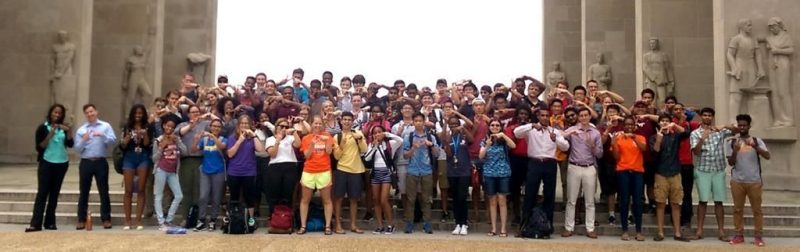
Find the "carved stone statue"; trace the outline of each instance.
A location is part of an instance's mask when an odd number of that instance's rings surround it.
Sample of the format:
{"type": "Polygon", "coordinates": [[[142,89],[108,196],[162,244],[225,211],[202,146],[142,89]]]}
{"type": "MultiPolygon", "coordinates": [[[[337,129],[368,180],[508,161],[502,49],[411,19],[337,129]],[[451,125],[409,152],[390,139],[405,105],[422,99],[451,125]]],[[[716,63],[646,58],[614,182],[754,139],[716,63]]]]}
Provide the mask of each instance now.
{"type": "Polygon", "coordinates": [[[729,80],[729,119],[733,119],[738,114],[742,112],[741,103],[742,105],[742,91],[747,92],[755,87],[757,83],[764,75],[763,66],[758,48],[759,46],[758,41],[751,36],[752,27],[752,23],[750,19],[740,19],[737,24],[738,30],[738,34],[731,39],[728,45],[726,58],[731,70],[727,74],[732,77],[729,80]]]}
{"type": "Polygon", "coordinates": [[[557,83],[562,82],[566,82],[566,74],[562,71],[560,62],[555,60],[552,64],[553,70],[546,75],[546,80],[549,88],[551,89],[556,87],[557,83]]]}
{"type": "Polygon", "coordinates": [[[643,59],[643,63],[644,86],[655,91],[657,95],[656,101],[661,101],[666,97],[674,95],[674,75],[669,57],[665,52],[661,51],[658,38],[653,37],[649,39],[649,45],[650,51],[644,54],[643,59]]]}
{"type": "Polygon", "coordinates": [[[72,68],[73,68],[76,46],[69,41],[69,37],[66,31],[60,30],[57,34],[57,42],[52,45],[52,55],[50,67],[50,72],[51,76],[50,80],[51,100],[53,103],[58,102],[64,102],[57,95],[60,86],[64,84],[63,81],[64,77],[74,77],[72,68]]]}
{"type": "Polygon", "coordinates": [[[592,79],[597,81],[600,90],[608,90],[612,83],[612,71],[610,66],[605,63],[604,57],[603,53],[597,53],[596,58],[596,63],[589,66],[588,69],[588,79],[592,79]]]}
{"type": "Polygon", "coordinates": [[[766,39],[766,46],[770,56],[767,64],[769,71],[769,80],[771,92],[770,100],[772,109],[774,127],[794,126],[793,105],[791,91],[791,80],[792,70],[791,57],[793,53],[793,40],[787,32],[783,21],[778,17],[771,17],[768,22],[768,26],[770,34],[766,39]]]}
{"type": "MultiPolygon", "coordinates": [[[[148,101],[152,95],[151,88],[146,79],[145,70],[147,66],[147,51],[140,46],[135,46],[132,51],[132,55],[126,59],[122,86],[125,96],[122,115],[127,116],[129,110],[138,99],[141,101],[148,101]]],[[[126,117],[122,120],[125,121],[126,117]]]]}
{"type": "Polygon", "coordinates": [[[188,70],[190,72],[196,77],[195,82],[202,84],[206,83],[205,78],[208,68],[208,62],[211,60],[212,56],[210,55],[198,52],[194,52],[196,53],[191,53],[187,54],[188,70]]]}

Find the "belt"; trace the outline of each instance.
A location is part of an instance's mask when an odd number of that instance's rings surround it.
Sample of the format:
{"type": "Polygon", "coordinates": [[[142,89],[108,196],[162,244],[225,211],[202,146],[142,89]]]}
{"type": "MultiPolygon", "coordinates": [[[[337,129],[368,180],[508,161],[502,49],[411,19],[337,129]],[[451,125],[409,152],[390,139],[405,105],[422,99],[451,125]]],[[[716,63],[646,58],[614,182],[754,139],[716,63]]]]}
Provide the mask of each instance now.
{"type": "Polygon", "coordinates": [[[586,164],[586,165],[574,163],[575,162],[569,162],[569,164],[584,168],[588,168],[595,165],[596,164],[586,164]]]}
{"type": "Polygon", "coordinates": [[[104,160],[107,158],[105,157],[89,157],[85,158],[82,158],[82,160],[93,161],[97,161],[104,160]]]}
{"type": "Polygon", "coordinates": [[[553,158],[543,158],[531,157],[530,160],[536,160],[534,161],[544,162],[555,161],[555,159],[553,158]]]}

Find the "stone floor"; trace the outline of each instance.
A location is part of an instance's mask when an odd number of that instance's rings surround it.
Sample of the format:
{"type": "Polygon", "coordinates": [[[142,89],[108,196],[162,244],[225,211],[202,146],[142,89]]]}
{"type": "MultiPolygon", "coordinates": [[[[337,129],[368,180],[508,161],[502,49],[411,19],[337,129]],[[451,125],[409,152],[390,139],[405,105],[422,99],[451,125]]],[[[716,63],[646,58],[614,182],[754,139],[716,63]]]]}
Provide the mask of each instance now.
{"type": "MultiPolygon", "coordinates": [[[[36,164],[0,164],[0,189],[20,189],[35,190],[37,186],[36,164]]],[[[789,205],[800,205],[800,192],[786,191],[766,191],[763,196],[763,204],[780,205],[786,204],[789,205]]],[[[70,165],[61,190],[72,191],[76,191],[79,189],[78,164],[74,162],[70,165]]],[[[109,187],[111,191],[122,191],[122,176],[114,172],[112,168],[109,172],[109,187]]],[[[556,202],[561,201],[561,191],[560,180],[557,180],[556,193],[556,202]]],[[[729,193],[725,203],[733,203],[729,193]]],[[[599,199],[599,183],[596,197],[599,199]]],[[[92,188],[96,191],[96,184],[93,183],[92,188]]],[[[693,193],[696,200],[697,198],[696,189],[693,193]]]]}

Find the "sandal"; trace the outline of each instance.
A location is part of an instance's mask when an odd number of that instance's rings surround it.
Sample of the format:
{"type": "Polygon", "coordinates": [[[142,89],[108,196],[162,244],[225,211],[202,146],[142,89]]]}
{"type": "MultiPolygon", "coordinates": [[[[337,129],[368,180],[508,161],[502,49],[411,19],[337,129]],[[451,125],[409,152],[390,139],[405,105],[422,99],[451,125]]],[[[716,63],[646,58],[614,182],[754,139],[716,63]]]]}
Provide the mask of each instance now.
{"type": "Polygon", "coordinates": [[[727,238],[729,237],[722,235],[724,236],[719,236],[718,239],[723,242],[730,242],[730,238],[727,238]]]}
{"type": "Polygon", "coordinates": [[[505,232],[501,232],[499,236],[500,237],[504,237],[502,238],[508,237],[508,234],[505,232]]]}
{"type": "Polygon", "coordinates": [[[332,231],[330,226],[326,226],[324,230],[324,235],[332,235],[332,231]]]}
{"type": "Polygon", "coordinates": [[[643,234],[639,233],[637,233],[635,237],[635,240],[638,241],[645,241],[645,236],[643,234]]]}
{"type": "Polygon", "coordinates": [[[306,231],[306,227],[300,227],[298,231],[297,230],[296,234],[301,235],[306,234],[307,230],[306,231]]]}
{"type": "Polygon", "coordinates": [[[621,236],[621,240],[625,241],[629,241],[630,239],[629,234],[627,232],[623,232],[621,236]]]}
{"type": "MultiPolygon", "coordinates": [[[[345,234],[345,231],[342,229],[335,229],[337,230],[333,231],[333,233],[338,234],[345,234]]],[[[330,229],[329,227],[328,229],[330,229]]]]}
{"type": "Polygon", "coordinates": [[[663,234],[659,234],[654,237],[654,241],[662,241],[664,240],[664,236],[663,234]]]}
{"type": "Polygon", "coordinates": [[[491,236],[496,236],[496,233],[494,232],[489,232],[488,231],[487,236],[493,237],[491,236]]]}
{"type": "Polygon", "coordinates": [[[357,228],[352,228],[351,227],[350,232],[358,234],[362,234],[365,233],[361,230],[357,228]]]}

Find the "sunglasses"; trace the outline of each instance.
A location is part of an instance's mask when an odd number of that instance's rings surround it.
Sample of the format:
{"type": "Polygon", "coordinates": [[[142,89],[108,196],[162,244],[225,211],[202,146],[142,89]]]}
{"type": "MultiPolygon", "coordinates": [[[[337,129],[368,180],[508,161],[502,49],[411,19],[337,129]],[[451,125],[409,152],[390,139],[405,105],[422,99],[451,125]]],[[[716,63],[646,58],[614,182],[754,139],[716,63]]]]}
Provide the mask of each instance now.
{"type": "Polygon", "coordinates": [[[574,114],[566,114],[568,115],[564,115],[568,118],[576,117],[578,115],[574,114]]]}
{"type": "Polygon", "coordinates": [[[499,124],[491,124],[490,127],[501,127],[501,125],[499,124]]]}

